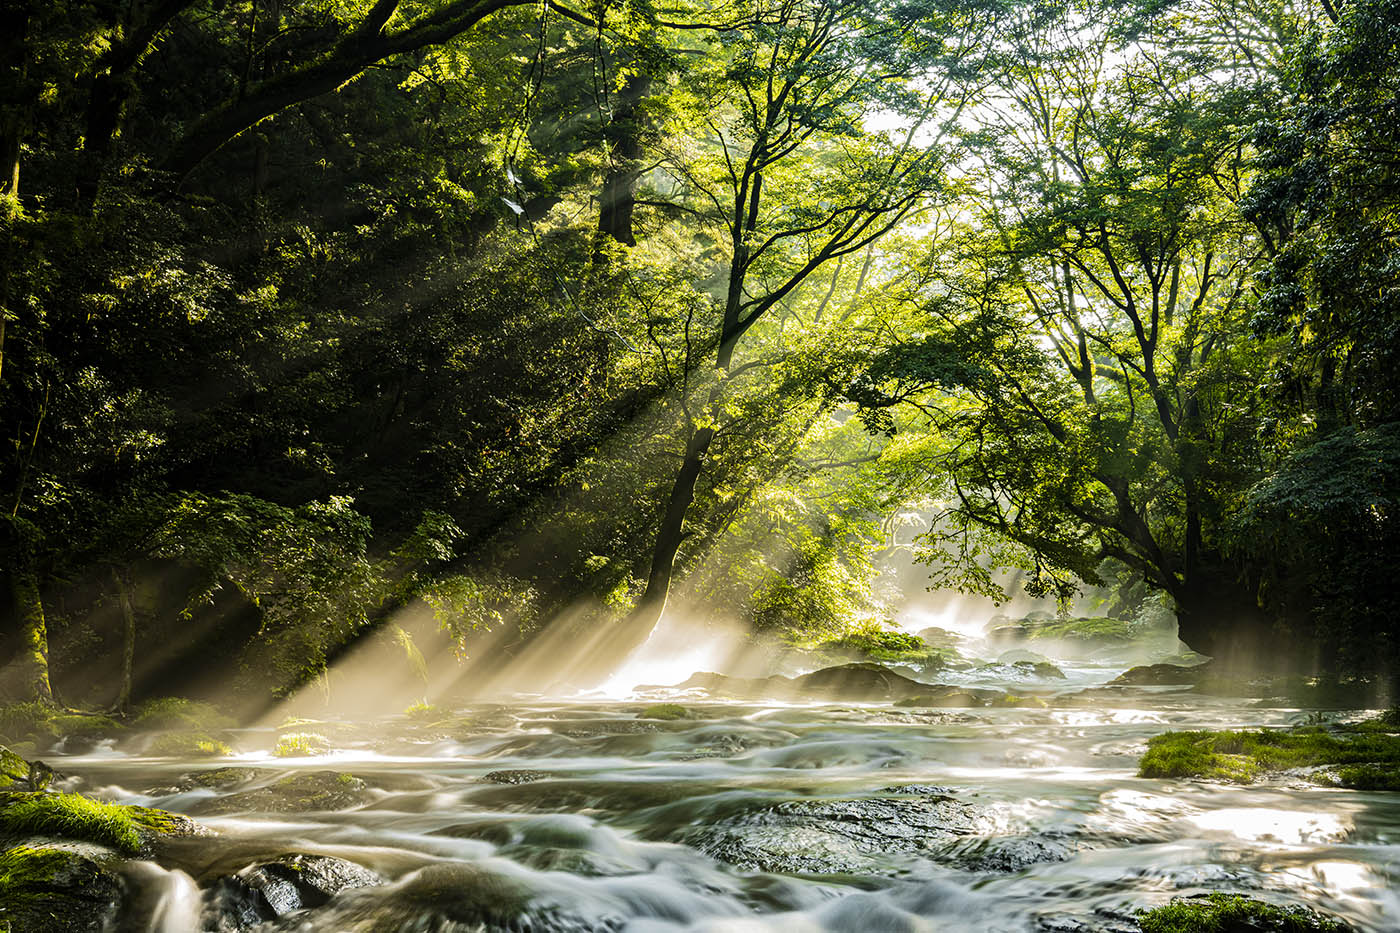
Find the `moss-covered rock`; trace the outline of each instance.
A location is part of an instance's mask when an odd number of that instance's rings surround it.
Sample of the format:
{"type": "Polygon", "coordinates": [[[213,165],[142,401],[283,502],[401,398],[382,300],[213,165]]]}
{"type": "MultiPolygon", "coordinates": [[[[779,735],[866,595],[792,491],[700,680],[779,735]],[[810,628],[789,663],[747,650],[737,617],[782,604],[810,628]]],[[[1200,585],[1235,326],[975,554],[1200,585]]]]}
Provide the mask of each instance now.
{"type": "Polygon", "coordinates": [[[263,777],[270,776],[271,772],[257,768],[231,766],[187,773],[181,776],[175,787],[175,791],[182,792],[198,789],[206,789],[223,790],[253,781],[263,777]]]}
{"type": "Polygon", "coordinates": [[[1362,789],[1396,789],[1400,782],[1390,777],[1400,771],[1400,734],[1355,727],[1328,728],[1313,726],[1290,730],[1169,732],[1149,740],[1148,749],[1140,761],[1139,776],[1167,778],[1197,777],[1248,784],[1266,775],[1298,768],[1325,767],[1314,774],[1317,781],[1362,789]]]}
{"type": "Polygon", "coordinates": [[[120,860],[116,853],[99,848],[77,848],[45,844],[14,845],[0,853],[0,928],[13,933],[93,933],[112,928],[120,912],[123,901],[123,887],[115,868],[120,860]]]}
{"type": "Polygon", "coordinates": [[[197,757],[218,757],[232,754],[232,750],[228,744],[216,736],[202,731],[177,731],[163,733],[155,737],[146,748],[146,754],[161,757],[192,758],[197,757]]]}
{"type": "Polygon", "coordinates": [[[341,810],[362,805],[371,799],[366,783],[354,775],[332,771],[317,771],[290,775],[263,787],[228,795],[210,798],[193,805],[200,814],[219,814],[248,811],[257,812],[307,812],[341,810]]]}
{"type": "Polygon", "coordinates": [[[211,834],[208,829],[181,815],[147,807],[108,804],[79,795],[36,792],[0,792],[0,837],[18,839],[35,836],[50,836],[104,846],[131,856],[148,852],[159,837],[211,834]]]}
{"type": "Polygon", "coordinates": [[[987,642],[994,647],[1037,646],[1041,643],[1054,642],[1060,643],[1062,652],[1069,648],[1069,653],[1080,653],[1090,650],[1124,645],[1153,633],[1143,629],[1128,621],[1104,617],[1046,618],[1029,616],[1015,621],[999,617],[989,624],[986,636],[987,642]]]}
{"type": "Polygon", "coordinates": [[[1351,933],[1351,926],[1302,906],[1280,907],[1240,895],[1213,893],[1206,896],[1175,900],[1166,905],[1139,913],[1138,921],[1144,933],[1351,933]]]}
{"type": "Polygon", "coordinates": [[[0,791],[43,791],[57,775],[49,766],[42,762],[27,760],[8,747],[0,746],[0,791]]]}
{"type": "Polygon", "coordinates": [[[681,705],[672,703],[653,704],[645,708],[638,713],[638,718],[645,719],[672,720],[686,720],[699,718],[699,714],[681,705]]]}
{"type": "Polygon", "coordinates": [[[75,712],[35,701],[8,705],[0,708],[0,741],[10,745],[31,744],[37,749],[47,749],[62,739],[84,740],[90,744],[99,739],[119,735],[125,728],[110,717],[100,714],[75,712]]]}
{"type": "Polygon", "coordinates": [[[164,731],[173,730],[203,732],[217,732],[234,726],[234,721],[210,704],[179,697],[165,697],[148,700],[139,707],[133,719],[133,727],[143,731],[164,731]]]}

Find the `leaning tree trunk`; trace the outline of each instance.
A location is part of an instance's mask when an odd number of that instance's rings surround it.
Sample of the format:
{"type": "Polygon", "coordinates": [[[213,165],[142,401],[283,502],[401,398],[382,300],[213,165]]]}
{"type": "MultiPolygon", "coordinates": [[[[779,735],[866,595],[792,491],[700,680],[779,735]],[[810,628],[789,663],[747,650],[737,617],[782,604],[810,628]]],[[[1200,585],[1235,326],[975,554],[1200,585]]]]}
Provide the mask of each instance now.
{"type": "Polygon", "coordinates": [[[686,515],[693,501],[698,480],[715,433],[711,426],[695,429],[688,442],[682,464],[673,483],[652,552],[650,573],[645,591],[626,619],[616,637],[609,643],[605,662],[620,659],[644,643],[660,621],[666,608],[678,552],[685,538],[684,524],[686,515]]]}

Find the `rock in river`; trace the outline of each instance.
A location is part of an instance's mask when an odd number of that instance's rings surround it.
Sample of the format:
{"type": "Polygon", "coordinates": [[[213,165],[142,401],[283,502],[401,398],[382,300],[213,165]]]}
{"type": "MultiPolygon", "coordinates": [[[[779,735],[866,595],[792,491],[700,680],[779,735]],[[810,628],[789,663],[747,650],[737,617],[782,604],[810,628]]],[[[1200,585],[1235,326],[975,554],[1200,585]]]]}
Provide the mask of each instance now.
{"type": "Polygon", "coordinates": [[[204,916],[204,928],[221,933],[246,930],[259,924],[301,910],[323,906],[335,895],[346,890],[383,884],[385,880],[374,872],[347,860],[327,856],[297,854],[254,865],[216,882],[208,895],[204,916]]]}
{"type": "Polygon", "coordinates": [[[263,787],[201,801],[191,806],[204,814],[220,814],[244,811],[265,812],[304,812],[342,810],[368,803],[371,796],[364,781],[353,775],[332,771],[318,771],[290,775],[263,787]]]}
{"type": "Polygon", "coordinates": [[[893,873],[899,855],[932,857],[952,840],[989,831],[992,825],[979,808],[942,793],[831,799],[795,799],[762,804],[705,825],[685,826],[671,835],[670,841],[685,843],[711,857],[745,870],[808,874],[861,873],[893,873]]]}

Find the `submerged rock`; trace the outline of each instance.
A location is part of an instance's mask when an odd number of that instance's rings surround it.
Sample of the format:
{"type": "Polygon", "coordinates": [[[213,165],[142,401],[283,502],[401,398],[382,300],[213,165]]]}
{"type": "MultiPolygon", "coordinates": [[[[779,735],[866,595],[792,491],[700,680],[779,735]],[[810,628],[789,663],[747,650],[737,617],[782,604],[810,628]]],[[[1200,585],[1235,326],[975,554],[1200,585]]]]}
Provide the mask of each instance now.
{"type": "Polygon", "coordinates": [[[328,856],[297,854],[248,867],[235,875],[222,878],[214,884],[207,897],[203,920],[205,929],[222,933],[234,933],[297,911],[322,906],[341,891],[384,884],[384,879],[376,873],[353,862],[328,856]]]}
{"type": "Polygon", "coordinates": [[[231,766],[187,773],[181,777],[174,787],[180,792],[186,792],[197,789],[223,790],[269,776],[274,772],[259,768],[231,766]]]}
{"type": "Polygon", "coordinates": [[[863,798],[786,800],[752,807],[706,825],[686,825],[670,835],[668,840],[689,845],[708,856],[745,870],[808,874],[865,873],[888,874],[898,870],[891,856],[908,855],[932,856],[950,840],[987,831],[991,824],[977,807],[947,795],[937,794],[904,794],[863,798]]]}
{"type": "Polygon", "coordinates": [[[709,672],[696,674],[678,686],[682,689],[699,688],[720,695],[745,698],[767,697],[774,698],[806,697],[860,702],[899,699],[927,693],[932,685],[915,680],[882,665],[868,662],[857,662],[827,668],[793,678],[777,675],[759,679],[740,678],[709,672]]]}
{"type": "Polygon", "coordinates": [[[530,769],[493,770],[482,777],[482,781],[487,783],[517,785],[550,779],[554,774],[545,771],[530,769]]]}
{"type": "Polygon", "coordinates": [[[198,812],[208,814],[220,814],[244,811],[261,812],[303,812],[341,810],[365,804],[371,799],[366,783],[354,775],[332,771],[319,771],[293,774],[261,788],[199,801],[191,807],[198,812]]]}

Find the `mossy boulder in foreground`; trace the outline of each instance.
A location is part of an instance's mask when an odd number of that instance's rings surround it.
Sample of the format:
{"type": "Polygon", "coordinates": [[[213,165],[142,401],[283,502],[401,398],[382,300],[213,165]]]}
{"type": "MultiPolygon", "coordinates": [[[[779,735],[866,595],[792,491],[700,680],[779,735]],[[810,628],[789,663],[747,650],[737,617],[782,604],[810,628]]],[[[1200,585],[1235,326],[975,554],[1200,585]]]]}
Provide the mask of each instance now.
{"type": "Polygon", "coordinates": [[[143,807],[108,804],[75,794],[32,792],[0,792],[0,838],[56,837],[104,846],[127,855],[146,854],[160,837],[174,836],[208,835],[211,831],[187,817],[161,810],[143,807]]]}
{"type": "Polygon", "coordinates": [[[1281,907],[1238,895],[1214,893],[1201,897],[1174,900],[1169,904],[1139,913],[1138,921],[1143,933],[1351,933],[1352,928],[1340,921],[1326,917],[1302,906],[1281,907]]]}
{"type": "Polygon", "coordinates": [[[100,847],[81,847],[41,844],[12,846],[0,852],[0,928],[11,933],[95,933],[112,927],[120,911],[125,892],[115,866],[121,861],[115,853],[100,847]]]}
{"type": "Polygon", "coordinates": [[[36,784],[34,774],[47,772],[41,764],[29,762],[0,746],[0,765],[7,790],[0,792],[0,928],[7,933],[86,933],[114,929],[127,893],[119,871],[126,857],[151,855],[166,837],[211,834],[209,830],[185,817],[157,809],[109,804],[77,795],[22,789],[36,784]]]}

